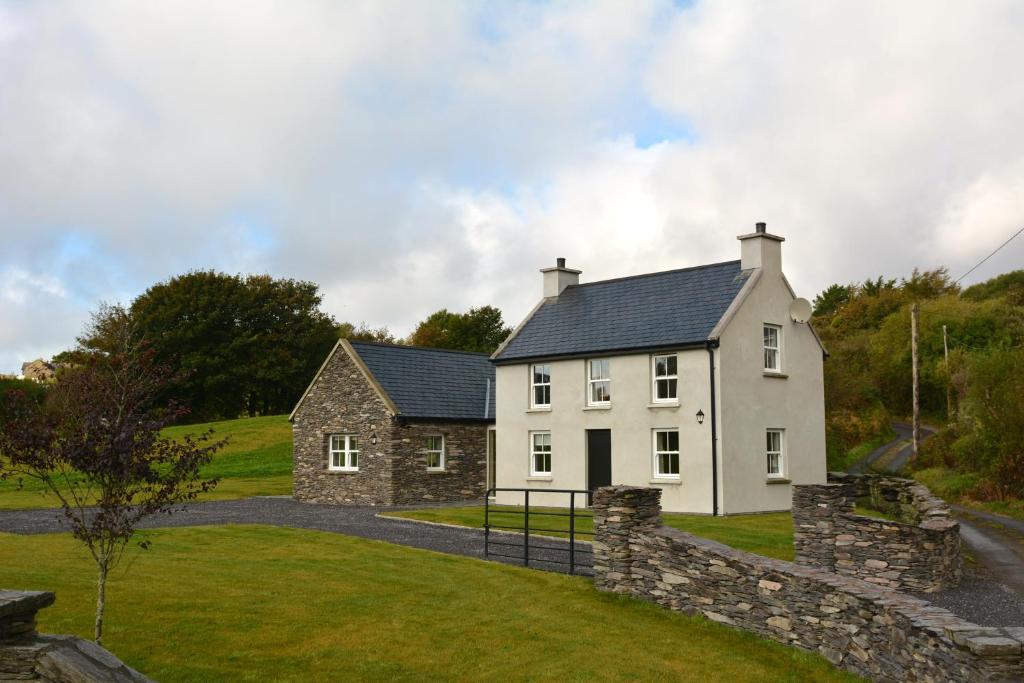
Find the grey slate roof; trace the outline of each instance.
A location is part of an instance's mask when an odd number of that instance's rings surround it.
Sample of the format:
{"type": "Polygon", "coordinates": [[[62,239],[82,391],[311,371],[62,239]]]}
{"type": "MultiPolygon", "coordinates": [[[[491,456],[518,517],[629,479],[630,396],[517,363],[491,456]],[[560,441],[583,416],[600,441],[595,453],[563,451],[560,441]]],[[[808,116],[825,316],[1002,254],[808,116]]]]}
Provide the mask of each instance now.
{"type": "Polygon", "coordinates": [[[715,264],[569,286],[558,297],[543,303],[494,360],[499,363],[522,359],[681,346],[705,342],[748,278],[750,273],[741,271],[739,260],[715,264]]]}
{"type": "Polygon", "coordinates": [[[493,420],[495,403],[495,370],[486,354],[352,341],[353,348],[398,408],[402,418],[453,420],[493,420]],[[490,396],[486,394],[490,379],[490,396]]]}

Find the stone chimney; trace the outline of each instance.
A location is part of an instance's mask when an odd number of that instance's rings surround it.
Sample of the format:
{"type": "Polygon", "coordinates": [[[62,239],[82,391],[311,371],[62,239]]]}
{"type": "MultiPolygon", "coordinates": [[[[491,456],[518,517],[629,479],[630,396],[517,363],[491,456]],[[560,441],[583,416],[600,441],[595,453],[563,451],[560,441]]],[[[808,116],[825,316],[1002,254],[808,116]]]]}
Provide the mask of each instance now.
{"type": "Polygon", "coordinates": [[[757,222],[753,233],[741,235],[736,238],[741,241],[741,266],[743,270],[758,268],[768,272],[781,273],[781,244],[785,238],[766,232],[766,222],[757,222]]]}
{"type": "Polygon", "coordinates": [[[543,275],[543,296],[546,298],[558,297],[564,289],[571,285],[575,285],[579,283],[579,275],[583,271],[567,268],[565,264],[565,258],[557,258],[555,267],[544,268],[540,271],[543,275]]]}

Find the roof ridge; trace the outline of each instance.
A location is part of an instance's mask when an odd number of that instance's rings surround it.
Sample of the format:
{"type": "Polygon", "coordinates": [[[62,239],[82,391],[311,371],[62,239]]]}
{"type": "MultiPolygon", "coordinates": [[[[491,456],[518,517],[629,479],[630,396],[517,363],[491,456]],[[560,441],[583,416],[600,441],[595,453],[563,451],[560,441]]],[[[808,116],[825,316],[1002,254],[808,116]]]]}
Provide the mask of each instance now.
{"type": "Polygon", "coordinates": [[[353,345],[359,344],[364,345],[409,350],[432,351],[463,355],[469,355],[489,357],[491,355],[486,352],[477,352],[454,349],[447,349],[424,346],[362,340],[358,340],[348,339],[349,343],[353,345]]]}
{"type": "Polygon", "coordinates": [[[606,279],[566,286],[566,289],[570,289],[586,287],[593,285],[603,284],[643,278],[689,271],[722,266],[737,263],[741,263],[739,259],[732,260],[668,270],[652,272],[606,279]]]}

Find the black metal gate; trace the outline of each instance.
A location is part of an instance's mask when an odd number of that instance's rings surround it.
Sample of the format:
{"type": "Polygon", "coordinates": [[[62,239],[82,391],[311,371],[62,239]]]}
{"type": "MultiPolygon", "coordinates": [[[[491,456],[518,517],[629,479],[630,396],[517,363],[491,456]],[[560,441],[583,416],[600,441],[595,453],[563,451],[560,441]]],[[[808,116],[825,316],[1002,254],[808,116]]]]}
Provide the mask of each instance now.
{"type": "Polygon", "coordinates": [[[592,547],[578,543],[581,536],[586,540],[592,539],[595,533],[580,528],[581,520],[592,520],[593,516],[589,509],[576,509],[576,501],[589,502],[590,490],[506,488],[490,488],[485,499],[485,557],[521,561],[523,565],[577,574],[582,567],[590,568],[591,562],[580,562],[580,555],[592,556],[592,547]],[[549,498],[551,494],[564,495],[569,508],[564,513],[556,506],[531,506],[530,493],[543,494],[549,498]],[[493,504],[490,499],[497,492],[523,493],[522,506],[493,504]],[[522,517],[522,524],[505,524],[507,516],[522,517]]]}

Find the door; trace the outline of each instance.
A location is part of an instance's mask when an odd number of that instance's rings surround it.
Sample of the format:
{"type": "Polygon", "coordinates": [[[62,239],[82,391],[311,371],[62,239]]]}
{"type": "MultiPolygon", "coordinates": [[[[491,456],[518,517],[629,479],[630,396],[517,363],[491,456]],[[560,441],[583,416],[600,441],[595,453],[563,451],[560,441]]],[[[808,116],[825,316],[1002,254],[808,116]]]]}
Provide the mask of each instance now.
{"type": "Polygon", "coordinates": [[[590,491],[602,486],[608,486],[612,484],[611,465],[611,431],[606,429],[600,430],[586,430],[587,471],[587,487],[590,491]]]}

